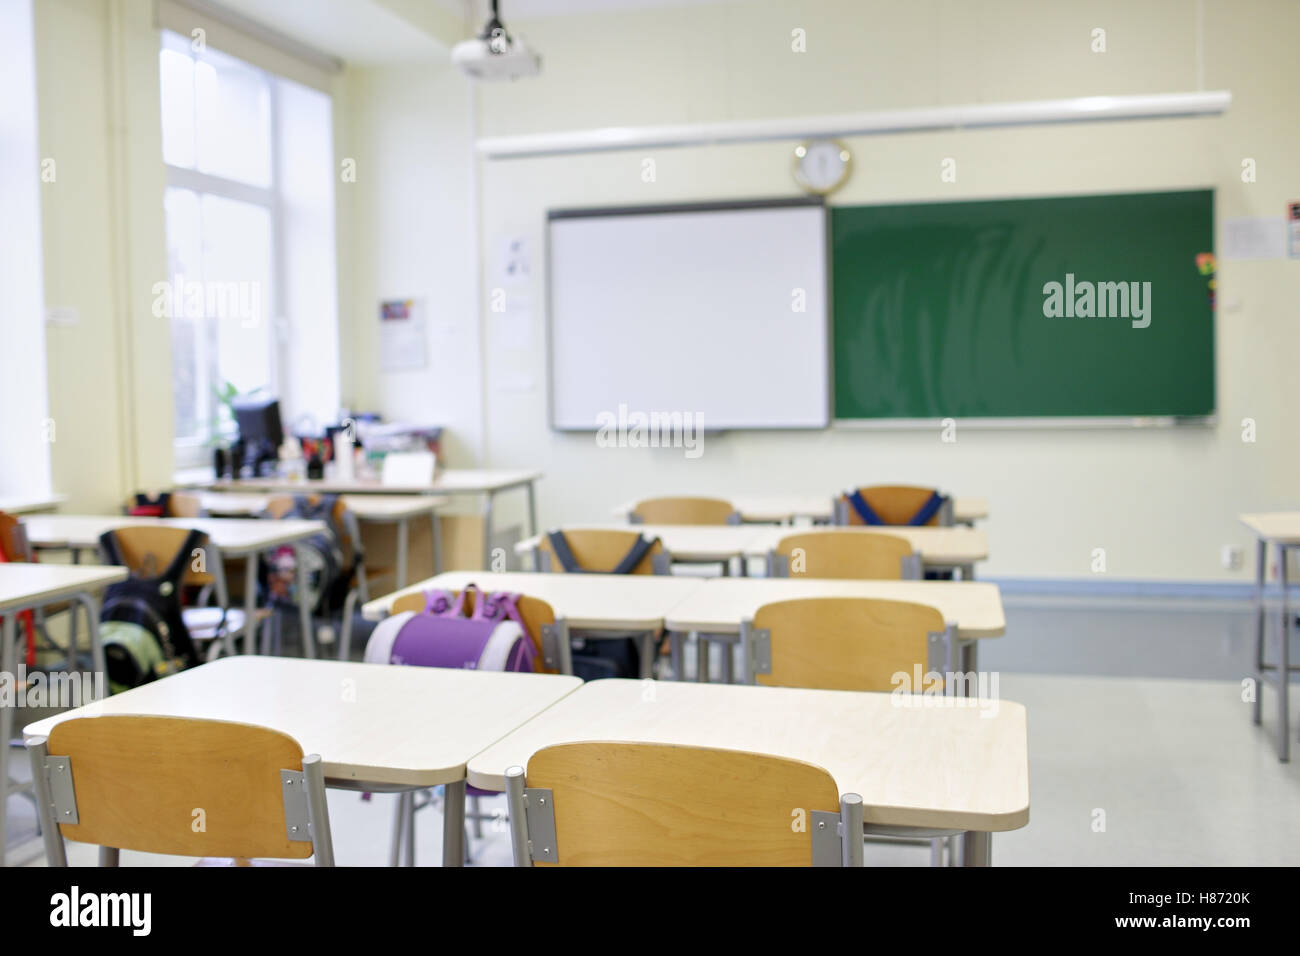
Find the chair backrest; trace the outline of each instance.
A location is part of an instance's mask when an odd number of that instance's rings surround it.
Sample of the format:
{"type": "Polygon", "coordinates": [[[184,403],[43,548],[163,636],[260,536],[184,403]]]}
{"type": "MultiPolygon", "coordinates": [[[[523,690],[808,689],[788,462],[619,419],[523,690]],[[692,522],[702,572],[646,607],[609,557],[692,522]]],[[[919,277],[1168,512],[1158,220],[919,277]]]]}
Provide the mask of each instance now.
{"type": "Polygon", "coordinates": [[[21,519],[15,515],[0,511],[0,554],[9,562],[26,562],[32,559],[31,551],[21,519]]]}
{"type": "Polygon", "coordinates": [[[304,859],[315,854],[317,865],[333,865],[333,853],[319,756],[306,757],[296,740],[274,729],[242,723],[191,718],[123,715],[73,719],[57,724],[47,737],[28,740],[50,864],[67,865],[61,838],[112,848],[173,855],[304,859]]]}
{"type": "MultiPolygon", "coordinates": [[[[587,571],[606,573],[613,571],[633,547],[641,532],[609,529],[575,529],[562,532],[580,568],[587,571]]],[[[630,574],[655,574],[666,564],[666,552],[657,538],[630,574]]],[[[556,555],[547,535],[543,535],[537,546],[538,570],[562,573],[565,569],[556,555]]]]}
{"type": "Polygon", "coordinates": [[[644,500],[637,503],[628,517],[635,523],[681,525],[721,525],[739,523],[739,515],[732,503],[721,499],[701,497],[659,497],[644,500]]]}
{"type": "MultiPolygon", "coordinates": [[[[784,757],[712,748],[629,742],[577,742],[547,747],[531,755],[525,774],[516,767],[506,773],[516,863],[568,866],[810,866],[815,862],[815,843],[833,836],[833,856],[817,861],[842,866],[844,846],[835,831],[841,816],[841,799],[833,777],[823,768],[784,757]],[[828,829],[821,814],[830,815],[835,821],[828,829]],[[553,821],[554,839],[546,832],[553,821]]],[[[862,843],[859,798],[857,822],[846,827],[849,850],[856,844],[859,862],[862,843]]]]}
{"type": "MultiPolygon", "coordinates": [[[[123,526],[112,530],[117,542],[121,560],[133,575],[154,576],[166,569],[191,533],[191,529],[167,525],[142,525],[123,526]]],[[[205,551],[202,563],[197,566],[195,560],[188,560],[182,585],[202,586],[212,583],[221,583],[222,567],[215,550],[210,549],[208,537],[201,533],[197,546],[205,551]]]]}
{"type": "MultiPolygon", "coordinates": [[[[917,514],[937,492],[935,488],[901,485],[880,485],[856,488],[870,508],[885,525],[908,525],[917,514]]],[[[861,525],[865,523],[849,502],[846,495],[842,495],[837,499],[836,516],[840,524],[861,525]]],[[[924,524],[933,526],[950,523],[950,511],[946,508],[941,508],[924,524]]]]}
{"type": "Polygon", "coordinates": [[[831,529],[787,535],[779,541],[769,557],[771,575],[833,579],[917,579],[921,577],[921,564],[909,541],[898,535],[851,530],[837,530],[831,529]]]}
{"type": "Polygon", "coordinates": [[[933,669],[942,674],[949,640],[942,613],[925,604],[872,598],[811,597],[774,602],[759,607],[752,620],[741,623],[748,677],[760,685],[842,690],[887,692],[896,690],[895,675],[904,674],[911,686],[918,666],[923,676],[933,669]]]}
{"type": "Polygon", "coordinates": [[[203,516],[204,511],[201,497],[195,494],[183,492],[172,492],[168,501],[168,516],[191,518],[203,516]]]}
{"type": "MultiPolygon", "coordinates": [[[[545,666],[543,662],[544,647],[542,643],[543,627],[555,626],[557,618],[554,610],[549,603],[541,599],[521,594],[516,603],[525,630],[538,651],[534,670],[541,673],[558,673],[558,669],[545,666]]],[[[406,595],[395,600],[391,605],[390,614],[395,615],[407,611],[419,613],[425,610],[427,596],[422,591],[406,595]]],[[[474,612],[474,593],[467,596],[464,612],[468,615],[474,612]]],[[[453,595],[459,596],[460,591],[452,591],[453,595]]]]}
{"type": "MultiPolygon", "coordinates": [[[[360,537],[355,517],[347,507],[343,497],[337,497],[331,510],[331,519],[334,525],[339,531],[339,545],[342,550],[345,567],[350,567],[355,563],[356,555],[360,548],[360,537]]],[[[295,497],[291,495],[276,495],[268,498],[265,511],[273,519],[283,519],[295,506],[295,497]]],[[[320,503],[322,496],[317,494],[305,496],[308,504],[314,506],[320,503]]]]}

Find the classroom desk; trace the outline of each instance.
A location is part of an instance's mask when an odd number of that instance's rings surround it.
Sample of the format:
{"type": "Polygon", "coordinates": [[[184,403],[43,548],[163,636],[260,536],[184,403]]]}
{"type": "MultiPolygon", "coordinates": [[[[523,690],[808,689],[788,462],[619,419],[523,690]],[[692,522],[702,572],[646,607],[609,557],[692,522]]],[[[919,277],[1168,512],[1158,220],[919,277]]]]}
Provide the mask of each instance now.
{"type": "Polygon", "coordinates": [[[470,759],[468,769],[469,784],[487,789],[504,789],[505,771],[512,766],[525,767],[534,752],[554,744],[591,740],[644,742],[712,747],[763,753],[801,760],[824,768],[834,777],[839,793],[859,793],[864,803],[864,831],[877,834],[927,836],[964,831],[964,863],[987,866],[991,861],[991,833],[1023,828],[1029,818],[1026,710],[1019,704],[999,700],[995,711],[955,706],[900,707],[893,694],[658,682],[648,689],[643,681],[603,680],[586,684],[470,759]]]}
{"type": "MultiPolygon", "coordinates": [[[[670,575],[606,575],[512,572],[448,572],[364,604],[361,612],[366,619],[377,620],[387,616],[394,601],[402,596],[434,589],[460,590],[472,582],[485,591],[514,591],[546,601],[571,630],[584,631],[584,636],[599,637],[612,631],[619,636],[641,635],[641,676],[651,677],[653,661],[653,637],[662,631],[668,612],[702,585],[705,579],[670,575]]],[[[562,671],[569,674],[572,668],[567,641],[560,649],[562,671]]]]}
{"type": "MultiPolygon", "coordinates": [[[[734,558],[742,558],[742,573],[749,558],[765,558],[782,538],[808,529],[784,526],[744,525],[628,525],[603,524],[568,526],[574,528],[594,528],[616,530],[636,529],[649,538],[658,537],[673,559],[694,563],[725,563],[734,558]]],[[[854,527],[833,529],[838,531],[886,533],[906,538],[920,555],[924,568],[936,570],[959,569],[964,581],[974,578],[974,563],[988,559],[988,545],[986,532],[964,527],[854,527]]],[[[516,544],[515,549],[518,554],[532,553],[543,536],[537,535],[516,544]]]]}
{"type": "Polygon", "coordinates": [[[1300,512],[1244,513],[1238,519],[1254,532],[1257,538],[1255,604],[1256,628],[1256,650],[1255,669],[1256,691],[1252,714],[1255,725],[1262,723],[1262,688],[1265,683],[1273,682],[1277,688],[1279,729],[1277,745],[1278,759],[1283,762],[1289,761],[1290,746],[1289,693],[1290,674],[1300,668],[1290,664],[1291,617],[1288,599],[1288,554],[1293,549],[1300,548],[1300,512]],[[1264,665],[1265,625],[1264,593],[1268,548],[1271,543],[1277,549],[1282,600],[1279,647],[1276,665],[1264,665]]]}
{"type": "MultiPolygon", "coordinates": [[[[833,517],[833,495],[821,494],[766,494],[733,496],[729,498],[744,522],[790,524],[800,519],[818,523],[828,523],[833,517]]],[[[985,497],[953,497],[953,515],[955,523],[969,525],[989,517],[989,503],[985,497]]],[[[626,518],[636,505],[637,501],[627,501],[612,510],[617,517],[626,518]]]]}
{"type": "MultiPolygon", "coordinates": [[[[348,662],[243,656],[219,659],[108,698],[96,707],[97,714],[144,714],[240,721],[269,727],[293,736],[307,753],[320,753],[328,787],[384,793],[414,790],[446,785],[443,865],[462,865],[466,766],[470,758],[580,686],[582,681],[570,676],[363,664],[348,662]]],[[[26,736],[47,735],[55,723],[83,715],[75,710],[26,726],[26,736]]]]}
{"type": "MultiPolygon", "coordinates": [[[[976,640],[1001,636],[1005,631],[1005,618],[998,588],[993,583],[933,581],[865,581],[795,578],[705,578],[701,586],[686,596],[665,618],[665,627],[671,632],[674,673],[680,674],[681,634],[695,632],[700,639],[699,676],[706,674],[705,642],[716,640],[731,646],[739,642],[741,620],[751,619],[760,606],[775,601],[812,597],[866,597],[915,602],[935,607],[947,622],[955,627],[961,668],[965,672],[977,671],[976,640]]],[[[731,681],[730,649],[728,645],[723,656],[723,680],[731,681]]]]}
{"type": "MultiPolygon", "coordinates": [[[[106,664],[98,630],[99,608],[94,593],[127,577],[126,568],[111,566],[76,566],[12,563],[2,563],[0,567],[0,614],[4,618],[0,649],[0,670],[17,680],[17,616],[22,611],[65,600],[75,600],[85,607],[89,623],[93,675],[106,675],[106,664]]],[[[0,802],[0,868],[4,865],[5,850],[7,845],[6,810],[8,795],[28,788],[31,784],[16,784],[10,781],[8,768],[15,704],[0,704],[0,782],[4,783],[0,802]]]]}
{"type": "Polygon", "coordinates": [[[527,490],[528,535],[537,534],[535,499],[535,484],[542,476],[541,471],[516,469],[439,469],[431,483],[415,485],[382,484],[378,479],[357,479],[342,481],[334,479],[308,480],[289,480],[278,478],[247,478],[197,481],[193,485],[216,491],[267,491],[299,493],[369,494],[400,495],[414,494],[447,496],[462,494],[484,497],[483,522],[483,550],[485,563],[490,562],[492,523],[494,500],[498,494],[520,488],[527,490]]]}
{"type": "Polygon", "coordinates": [[[65,497],[61,495],[48,495],[44,496],[0,496],[0,512],[17,515],[55,511],[65,501],[65,497]]]}
{"type": "MultiPolygon", "coordinates": [[[[432,526],[433,566],[436,572],[441,571],[441,546],[437,509],[447,503],[448,498],[429,495],[359,495],[342,495],[343,503],[359,522],[375,524],[397,524],[397,536],[394,585],[398,589],[407,585],[407,570],[410,520],[427,515],[432,526]]],[[[272,496],[266,493],[200,492],[197,496],[204,511],[210,515],[220,517],[245,517],[262,514],[272,496]]]]}
{"type": "MultiPolygon", "coordinates": [[[[92,550],[98,547],[100,536],[107,531],[129,526],[157,524],[196,529],[205,533],[221,558],[247,557],[244,584],[245,653],[254,653],[256,648],[254,624],[257,598],[257,555],[266,550],[284,545],[296,547],[303,540],[324,531],[323,522],[294,519],[273,520],[221,518],[154,518],[130,516],[49,515],[27,517],[23,522],[30,545],[37,549],[71,550],[77,562],[81,550],[92,550]]],[[[311,609],[306,603],[305,561],[298,560],[299,619],[306,654],[315,657],[315,643],[311,620],[311,609]]]]}

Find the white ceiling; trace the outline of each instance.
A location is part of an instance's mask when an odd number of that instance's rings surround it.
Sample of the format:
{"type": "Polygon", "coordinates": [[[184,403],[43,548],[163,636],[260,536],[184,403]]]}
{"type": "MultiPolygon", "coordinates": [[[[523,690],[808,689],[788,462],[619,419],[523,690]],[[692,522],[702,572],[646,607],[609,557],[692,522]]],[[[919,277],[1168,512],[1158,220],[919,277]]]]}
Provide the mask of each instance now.
{"type": "MultiPolygon", "coordinates": [[[[677,6],[714,4],[730,0],[499,0],[501,17],[508,27],[513,20],[522,21],[595,12],[606,12],[677,6]]],[[[464,0],[436,0],[439,4],[451,11],[461,13],[465,9],[464,0]]],[[[489,0],[473,0],[477,18],[486,18],[486,13],[490,8],[489,0]]]]}
{"type": "Polygon", "coordinates": [[[351,63],[371,65],[446,57],[447,50],[427,35],[378,4],[362,0],[216,0],[216,4],[316,49],[351,63]]]}

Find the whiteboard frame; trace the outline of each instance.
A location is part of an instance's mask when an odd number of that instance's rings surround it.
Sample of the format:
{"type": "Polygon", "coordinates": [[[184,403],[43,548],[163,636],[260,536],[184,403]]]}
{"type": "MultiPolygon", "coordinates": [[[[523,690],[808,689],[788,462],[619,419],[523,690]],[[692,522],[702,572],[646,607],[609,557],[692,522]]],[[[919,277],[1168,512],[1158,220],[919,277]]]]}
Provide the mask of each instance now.
{"type": "Polygon", "coordinates": [[[835,425],[833,397],[834,393],[832,245],[830,206],[821,195],[759,199],[593,207],[572,207],[547,210],[545,251],[546,273],[546,313],[547,413],[549,427],[553,432],[575,434],[599,432],[600,426],[594,422],[591,426],[560,426],[556,424],[553,288],[550,231],[551,223],[558,220],[729,211],[760,209],[817,207],[823,210],[825,253],[825,374],[826,388],[824,396],[825,420],[820,424],[803,426],[761,425],[727,426],[704,430],[707,435],[731,431],[757,432],[770,431],[825,431],[835,425]]]}

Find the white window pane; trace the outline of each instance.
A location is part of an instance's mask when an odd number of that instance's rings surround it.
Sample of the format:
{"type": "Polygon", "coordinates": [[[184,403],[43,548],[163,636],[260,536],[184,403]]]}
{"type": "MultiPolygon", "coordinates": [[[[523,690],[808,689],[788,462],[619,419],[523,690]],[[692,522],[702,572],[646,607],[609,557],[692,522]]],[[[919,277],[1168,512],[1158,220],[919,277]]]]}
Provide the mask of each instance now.
{"type": "Polygon", "coordinates": [[[195,163],[195,146],[194,61],[184,53],[165,47],[160,53],[163,157],[166,164],[193,169],[195,163]]]}
{"type": "Polygon", "coordinates": [[[214,330],[216,385],[229,380],[240,392],[275,386],[272,375],[272,228],[270,211],[264,207],[211,195],[202,196],[204,308],[214,330]]]}
{"type": "Polygon", "coordinates": [[[206,359],[207,348],[201,340],[202,320],[189,316],[183,306],[183,293],[187,275],[199,281],[202,277],[202,225],[199,195],[189,190],[170,188],[165,191],[164,204],[168,259],[168,276],[166,284],[158,291],[169,299],[166,305],[171,314],[170,324],[172,343],[174,429],[177,440],[200,441],[208,438],[209,410],[206,359]]]}
{"type": "Polygon", "coordinates": [[[210,50],[202,55],[194,69],[195,128],[197,139],[198,169],[203,172],[262,187],[270,187],[272,170],[269,84],[265,74],[239,61],[210,50]]]}

